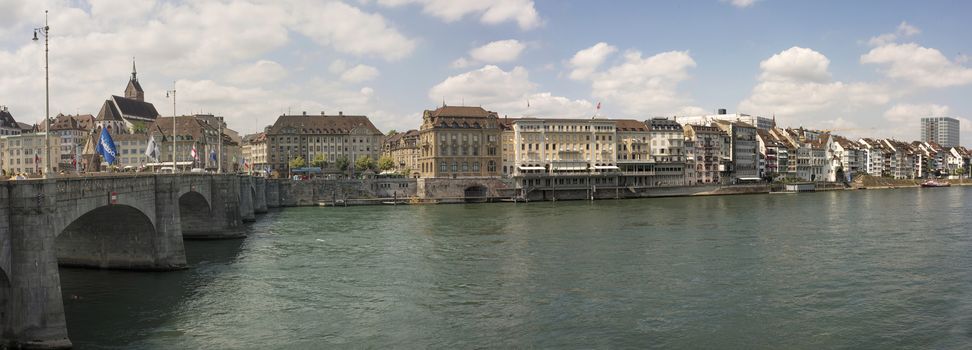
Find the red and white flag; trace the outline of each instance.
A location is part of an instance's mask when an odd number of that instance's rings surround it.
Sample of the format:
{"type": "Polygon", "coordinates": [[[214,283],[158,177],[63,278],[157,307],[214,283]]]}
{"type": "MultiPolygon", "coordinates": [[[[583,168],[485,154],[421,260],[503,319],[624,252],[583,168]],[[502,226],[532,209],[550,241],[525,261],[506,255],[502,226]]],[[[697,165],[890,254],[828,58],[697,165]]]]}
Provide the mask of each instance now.
{"type": "Polygon", "coordinates": [[[191,149],[191,158],[194,160],[198,160],[198,156],[197,149],[195,144],[194,143],[191,149]]]}

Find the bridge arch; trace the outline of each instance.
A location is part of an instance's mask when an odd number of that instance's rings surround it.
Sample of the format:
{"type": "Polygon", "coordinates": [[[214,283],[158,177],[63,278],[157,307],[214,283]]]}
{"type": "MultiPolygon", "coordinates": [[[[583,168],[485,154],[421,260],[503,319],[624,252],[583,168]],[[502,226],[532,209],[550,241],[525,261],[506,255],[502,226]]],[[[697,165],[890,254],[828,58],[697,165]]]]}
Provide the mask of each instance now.
{"type": "Polygon", "coordinates": [[[55,252],[59,264],[65,266],[75,266],[126,269],[145,269],[154,267],[157,253],[155,248],[156,230],[152,218],[136,207],[122,204],[111,204],[98,207],[83,214],[73,220],[57,233],[55,240],[55,252]]]}
{"type": "Polygon", "coordinates": [[[209,200],[202,194],[196,191],[188,191],[181,194],[178,201],[178,207],[183,237],[193,238],[207,235],[217,229],[214,224],[212,206],[209,200]]]}
{"type": "Polygon", "coordinates": [[[465,202],[470,203],[486,202],[488,198],[488,187],[481,184],[475,184],[468,186],[463,190],[464,200],[465,202]]]}

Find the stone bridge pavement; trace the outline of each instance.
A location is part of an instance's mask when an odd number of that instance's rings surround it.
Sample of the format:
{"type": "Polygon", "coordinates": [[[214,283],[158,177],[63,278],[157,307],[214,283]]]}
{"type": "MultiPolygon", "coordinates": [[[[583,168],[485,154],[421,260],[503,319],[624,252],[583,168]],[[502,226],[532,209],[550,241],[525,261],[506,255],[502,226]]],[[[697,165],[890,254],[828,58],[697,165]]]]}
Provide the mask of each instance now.
{"type": "Polygon", "coordinates": [[[0,182],[0,348],[66,348],[71,346],[66,327],[58,269],[58,265],[114,269],[151,270],[168,270],[186,268],[183,239],[214,239],[239,237],[241,223],[255,220],[255,214],[266,212],[268,207],[278,207],[281,203],[280,183],[275,180],[238,175],[190,174],[138,175],[85,177],[0,182]]]}

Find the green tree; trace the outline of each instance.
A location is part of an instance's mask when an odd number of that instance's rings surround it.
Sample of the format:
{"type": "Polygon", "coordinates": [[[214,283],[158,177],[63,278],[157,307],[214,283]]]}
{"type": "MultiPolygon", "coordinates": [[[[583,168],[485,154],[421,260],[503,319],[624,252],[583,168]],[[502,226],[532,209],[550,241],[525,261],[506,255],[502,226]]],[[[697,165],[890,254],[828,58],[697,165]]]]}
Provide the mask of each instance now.
{"type": "Polygon", "coordinates": [[[398,132],[394,129],[390,129],[386,134],[386,136],[393,136],[397,134],[398,132]]]}
{"type": "Polygon", "coordinates": [[[393,159],[389,156],[383,156],[378,160],[377,164],[379,169],[383,171],[391,170],[395,167],[395,163],[393,159]]]}
{"type": "Polygon", "coordinates": [[[314,159],[311,164],[315,167],[326,168],[328,164],[328,163],[325,159],[323,154],[318,154],[314,159]]]}
{"type": "Polygon", "coordinates": [[[350,165],[350,161],[347,157],[342,155],[342,156],[337,157],[334,164],[338,171],[344,171],[348,169],[350,165]]]}
{"type": "Polygon", "coordinates": [[[290,167],[291,169],[300,168],[304,167],[306,164],[306,162],[302,156],[297,156],[289,162],[290,167]]]}
{"type": "Polygon", "coordinates": [[[364,171],[368,169],[375,169],[377,164],[370,156],[366,155],[356,159],[355,163],[355,167],[357,171],[364,171]]]}
{"type": "Polygon", "coordinates": [[[143,122],[137,121],[133,123],[132,129],[133,133],[139,134],[144,133],[147,131],[147,127],[145,123],[143,122]]]}
{"type": "Polygon", "coordinates": [[[402,170],[401,175],[406,177],[410,177],[412,172],[412,169],[410,168],[406,168],[402,170]]]}
{"type": "Polygon", "coordinates": [[[959,167],[954,170],[954,174],[960,176],[964,174],[965,174],[965,168],[959,167]]]}

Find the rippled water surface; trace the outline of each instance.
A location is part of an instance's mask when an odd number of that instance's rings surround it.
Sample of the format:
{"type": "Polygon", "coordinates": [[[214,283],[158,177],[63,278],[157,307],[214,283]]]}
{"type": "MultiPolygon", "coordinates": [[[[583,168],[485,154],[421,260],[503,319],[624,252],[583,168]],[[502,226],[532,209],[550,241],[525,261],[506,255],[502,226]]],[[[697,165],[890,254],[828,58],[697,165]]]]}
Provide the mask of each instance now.
{"type": "Polygon", "coordinates": [[[740,349],[897,348],[972,348],[972,187],[819,193],[583,202],[285,209],[262,216],[243,240],[187,242],[189,270],[155,273],[60,269],[70,338],[79,349],[539,348],[736,348],[740,349]]]}

